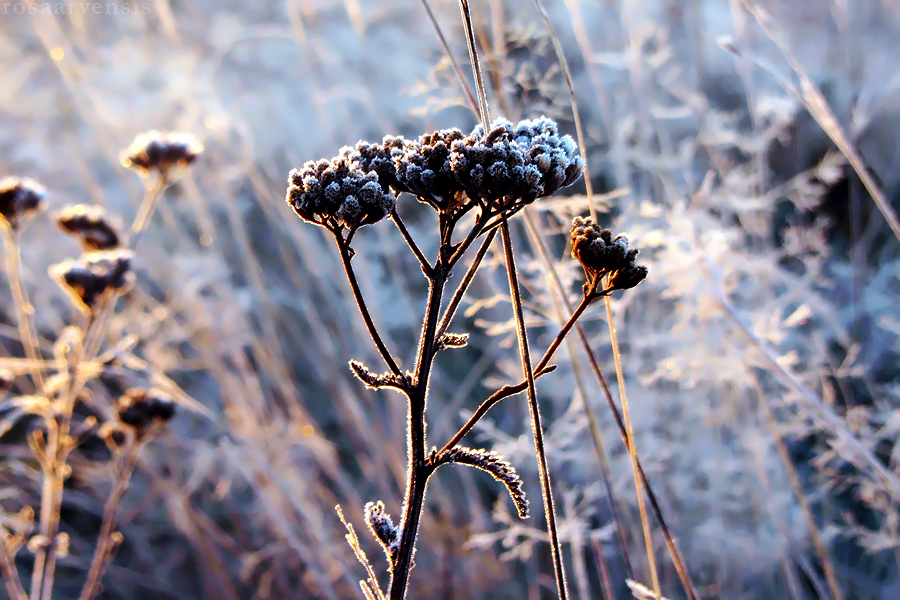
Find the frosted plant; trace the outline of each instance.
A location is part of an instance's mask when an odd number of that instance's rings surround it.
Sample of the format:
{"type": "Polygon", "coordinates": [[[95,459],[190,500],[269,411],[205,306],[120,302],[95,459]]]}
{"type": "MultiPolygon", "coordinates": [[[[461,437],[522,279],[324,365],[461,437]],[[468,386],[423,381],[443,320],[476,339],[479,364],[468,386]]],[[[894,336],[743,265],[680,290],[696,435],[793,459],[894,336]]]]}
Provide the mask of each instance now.
{"type": "MultiPolygon", "coordinates": [[[[389,597],[394,600],[404,599],[415,550],[427,482],[439,465],[451,464],[470,466],[486,471],[507,488],[521,517],[527,516],[529,508],[522,481],[511,463],[495,452],[458,445],[483,415],[499,401],[533,387],[533,378],[554,370],[549,362],[560,343],[590,303],[616,290],[636,286],[648,271],[634,262],[636,254],[621,237],[612,242],[611,234],[594,229],[590,221],[576,221],[575,228],[587,243],[578,242],[576,254],[590,276],[584,287],[584,300],[535,367],[526,369],[526,382],[501,387],[445,445],[429,447],[425,414],[432,366],[440,350],[464,347],[469,336],[447,330],[496,232],[501,229],[507,254],[511,295],[520,297],[507,219],[540,197],[546,197],[575,182],[582,174],[582,161],[571,138],[559,135],[555,122],[542,118],[513,124],[500,118],[486,131],[481,125],[469,134],[453,128],[424,135],[413,141],[389,135],[380,143],[361,142],[341,150],[335,159],[312,161],[290,172],[285,201],[303,220],[323,227],[333,235],[349,282],[366,327],[389,371],[380,374],[356,359],[350,361],[351,370],[368,388],[397,390],[408,399],[408,466],[406,491],[400,522],[396,527],[382,501],[367,503],[364,520],[388,557],[391,579],[389,597]],[[369,312],[354,271],[352,239],[361,226],[374,224],[385,218],[392,220],[428,279],[429,290],[414,370],[403,369],[387,346],[369,312]],[[438,253],[432,261],[426,258],[400,218],[402,192],[434,208],[438,218],[438,253]],[[485,238],[446,308],[442,302],[449,277],[478,237],[485,238]],[[606,262],[599,263],[596,243],[608,237],[610,248],[606,262]],[[466,230],[456,232],[464,215],[473,214],[466,230]]],[[[560,593],[566,595],[539,415],[533,403],[535,440],[560,593]]],[[[371,577],[361,584],[369,597],[382,597],[377,581],[371,577]]]]}

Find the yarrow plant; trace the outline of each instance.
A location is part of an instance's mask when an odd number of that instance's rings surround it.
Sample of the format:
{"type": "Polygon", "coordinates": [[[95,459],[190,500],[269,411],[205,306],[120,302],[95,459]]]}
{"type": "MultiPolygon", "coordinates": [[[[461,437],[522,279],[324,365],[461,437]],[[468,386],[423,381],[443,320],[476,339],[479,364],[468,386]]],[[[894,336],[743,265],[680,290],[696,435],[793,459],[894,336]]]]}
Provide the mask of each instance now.
{"type": "Polygon", "coordinates": [[[139,452],[176,414],[177,403],[172,394],[178,387],[131,353],[135,340],[124,339],[107,345],[108,328],[118,302],[134,285],[135,245],[163,191],[193,163],[203,148],[192,135],[151,132],[139,136],[123,155],[123,164],[143,175],[146,193],[131,229],[130,239],[121,234],[121,221],[101,207],[81,204],[66,206],[55,214],[56,225],[80,244],[83,254],[51,266],[49,272],[72,302],[74,323],[61,330],[48,357],[41,352],[33,321],[33,311],[21,276],[18,235],[27,222],[45,207],[46,188],[28,178],[10,177],[0,180],[0,225],[5,243],[6,273],[10,282],[22,345],[27,359],[3,358],[0,373],[0,410],[4,432],[19,419],[30,417],[27,441],[43,478],[39,507],[23,506],[15,517],[0,526],[0,569],[11,600],[50,600],[53,595],[57,560],[69,553],[68,535],[59,528],[65,481],[72,475],[71,458],[90,437],[104,441],[114,477],[94,550],[78,600],[89,600],[99,593],[101,579],[123,537],[115,530],[118,508],[137,463],[139,452]],[[16,566],[17,555],[24,550],[34,555],[30,589],[27,593],[16,566]]]}
{"type": "MultiPolygon", "coordinates": [[[[618,290],[636,286],[647,274],[647,269],[635,263],[637,251],[628,248],[627,241],[595,226],[591,220],[576,219],[572,230],[573,256],[581,262],[587,275],[582,301],[534,368],[523,359],[525,381],[503,387],[487,399],[470,419],[444,446],[429,446],[425,411],[432,365],[439,351],[466,346],[467,335],[447,330],[498,229],[503,235],[512,298],[520,326],[520,343],[527,357],[527,341],[507,219],[538,199],[548,197],[579,180],[584,164],[571,137],[560,135],[556,123],[547,117],[513,123],[498,118],[488,128],[480,125],[467,135],[457,128],[433,132],[412,140],[387,135],[380,143],[361,142],[341,149],[335,159],[312,161],[290,172],[285,201],[305,221],[326,228],[334,238],[350,285],[368,331],[388,370],[381,373],[356,360],[349,361],[352,372],[370,389],[390,388],[401,392],[408,401],[408,464],[406,488],[399,524],[395,525],[382,500],[366,504],[364,520],[387,556],[391,581],[386,595],[373,575],[360,584],[367,598],[405,598],[428,479],[439,466],[450,464],[466,465],[486,471],[506,487],[522,519],[530,513],[522,481],[512,464],[496,452],[459,445],[483,415],[497,402],[528,389],[545,508],[560,596],[567,597],[539,413],[533,390],[533,378],[553,371],[550,359],[589,304],[618,290]],[[403,369],[385,343],[368,310],[354,271],[352,240],[359,228],[387,219],[391,219],[428,278],[429,290],[414,368],[403,369]],[[425,256],[399,216],[404,192],[435,209],[438,223],[438,252],[431,260],[425,256]],[[448,303],[443,302],[450,274],[480,237],[484,239],[448,303]],[[465,221],[466,230],[457,231],[465,221]]],[[[362,558],[351,527],[351,544],[362,558]]]]}

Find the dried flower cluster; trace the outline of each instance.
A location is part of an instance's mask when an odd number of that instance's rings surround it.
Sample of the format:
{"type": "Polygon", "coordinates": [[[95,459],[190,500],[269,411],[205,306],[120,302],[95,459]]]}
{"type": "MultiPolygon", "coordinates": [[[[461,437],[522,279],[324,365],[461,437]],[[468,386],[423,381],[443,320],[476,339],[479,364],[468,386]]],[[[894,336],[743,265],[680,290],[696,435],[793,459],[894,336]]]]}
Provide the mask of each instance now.
{"type": "Polygon", "coordinates": [[[372,207],[367,213],[367,204],[359,199],[354,187],[362,181],[378,183],[387,198],[395,200],[390,191],[411,193],[440,212],[451,214],[464,212],[477,205],[495,213],[517,209],[574,183],[582,175],[583,163],[570,136],[560,136],[555,121],[544,117],[534,120],[525,120],[515,125],[503,119],[496,120],[487,134],[479,124],[469,136],[456,128],[437,131],[410,141],[394,136],[386,136],[381,143],[360,142],[354,147],[345,147],[336,159],[308,163],[290,174],[287,201],[303,219],[322,225],[332,219],[350,228],[376,221],[389,213],[376,210],[383,205],[374,198],[367,200],[372,207]],[[348,209],[344,204],[346,197],[354,197],[348,209]]]}
{"type": "Polygon", "coordinates": [[[486,134],[480,125],[464,140],[452,146],[451,167],[469,198],[487,201],[496,210],[505,210],[517,204],[529,204],[539,197],[548,196],[574,183],[582,175],[583,161],[576,151],[575,143],[570,136],[560,136],[555,122],[546,118],[541,118],[531,121],[526,119],[515,126],[505,119],[496,119],[486,134]]]}
{"type": "Polygon", "coordinates": [[[91,314],[104,301],[127,290],[134,278],[131,268],[133,253],[125,249],[88,253],[77,259],[68,259],[51,267],[50,274],[68,294],[78,308],[87,314],[91,314]]]}
{"type": "Polygon", "coordinates": [[[119,220],[112,215],[108,214],[102,206],[78,204],[65,207],[57,214],[56,221],[61,230],[77,238],[86,252],[110,250],[118,248],[120,244],[120,237],[118,232],[121,227],[119,220]]]}
{"type": "Polygon", "coordinates": [[[131,388],[117,400],[117,410],[120,420],[124,423],[135,428],[140,432],[144,430],[155,422],[160,421],[164,422],[169,420],[175,415],[176,405],[171,396],[157,389],[131,388]]]}
{"type": "Polygon", "coordinates": [[[290,185],[287,191],[287,202],[302,219],[335,231],[345,227],[351,231],[361,226],[376,223],[392,212],[396,203],[396,197],[389,191],[384,190],[375,171],[365,171],[362,167],[360,161],[355,159],[351,148],[346,148],[343,154],[332,159],[307,162],[302,168],[292,170],[289,179],[290,185]]]}
{"type": "Polygon", "coordinates": [[[121,159],[122,165],[137,172],[143,176],[158,175],[163,181],[168,182],[174,181],[184,170],[192,164],[203,150],[202,144],[192,134],[180,132],[163,132],[152,130],[138,135],[131,144],[123,153],[121,159]]]}
{"type": "Polygon", "coordinates": [[[637,249],[629,249],[627,237],[620,235],[613,238],[610,229],[602,229],[589,218],[575,217],[570,234],[572,249],[572,255],[583,267],[590,283],[604,276],[609,276],[609,289],[623,290],[633,288],[646,278],[648,273],[647,267],[636,264],[635,260],[638,253],[637,249]]]}
{"type": "Polygon", "coordinates": [[[0,179],[0,224],[8,227],[13,231],[18,231],[30,217],[44,208],[45,204],[44,200],[46,193],[46,188],[37,182],[29,178],[11,176],[0,179]]]}

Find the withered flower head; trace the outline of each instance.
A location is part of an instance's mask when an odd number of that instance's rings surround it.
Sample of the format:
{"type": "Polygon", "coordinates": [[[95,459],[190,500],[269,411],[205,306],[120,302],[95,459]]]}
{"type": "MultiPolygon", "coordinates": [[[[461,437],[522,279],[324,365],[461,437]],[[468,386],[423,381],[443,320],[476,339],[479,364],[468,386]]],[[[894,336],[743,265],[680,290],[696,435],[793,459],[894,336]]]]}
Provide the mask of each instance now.
{"type": "Polygon", "coordinates": [[[539,197],[548,196],[576,181],[582,175],[583,163],[570,136],[559,136],[556,123],[547,117],[532,121],[521,121],[517,126],[504,119],[496,119],[487,134],[481,125],[477,126],[471,135],[452,144],[450,162],[451,168],[469,197],[485,201],[495,210],[505,210],[529,204],[539,197]]]}
{"type": "Polygon", "coordinates": [[[143,176],[157,174],[165,181],[169,182],[173,181],[192,164],[203,150],[203,146],[192,134],[181,132],[163,132],[152,130],[145,133],[139,134],[128,148],[124,150],[121,159],[122,165],[137,172],[143,176]]]}
{"type": "Polygon", "coordinates": [[[119,418],[122,422],[135,428],[140,431],[145,429],[158,420],[164,422],[168,421],[175,416],[176,404],[169,395],[159,389],[131,388],[117,400],[116,406],[119,418]]]}
{"type": "Polygon", "coordinates": [[[455,128],[438,131],[421,136],[415,141],[411,141],[400,151],[393,153],[394,162],[398,184],[397,190],[410,193],[431,205],[437,210],[446,210],[453,206],[458,195],[464,190],[451,167],[451,146],[455,143],[463,140],[466,136],[461,130],[455,128]]]}
{"type": "Polygon", "coordinates": [[[120,242],[118,231],[121,227],[121,222],[114,216],[107,213],[102,206],[78,204],[66,206],[57,214],[56,221],[58,226],[65,232],[77,238],[85,251],[99,251],[119,248],[120,242]]]}
{"type": "Polygon", "coordinates": [[[131,270],[132,252],[127,250],[110,250],[86,254],[78,259],[68,259],[51,267],[50,274],[69,295],[76,307],[88,315],[105,300],[124,292],[132,283],[134,276],[131,270]]]}
{"type": "Polygon", "coordinates": [[[0,225],[6,226],[16,232],[28,219],[45,207],[46,187],[29,178],[10,176],[0,179],[0,225]]]}
{"type": "Polygon", "coordinates": [[[305,163],[301,169],[293,169],[290,173],[286,201],[300,217],[309,222],[335,230],[344,227],[353,230],[361,226],[376,223],[391,213],[396,205],[396,198],[393,193],[384,189],[380,183],[378,175],[374,170],[367,171],[363,169],[352,148],[342,148],[342,154],[330,160],[323,159],[305,163]]]}
{"type": "Polygon", "coordinates": [[[366,173],[374,171],[382,188],[386,192],[391,189],[400,191],[404,191],[398,180],[395,160],[397,156],[402,156],[410,142],[402,137],[388,135],[379,143],[372,143],[364,141],[358,142],[354,148],[348,147],[342,149],[341,154],[346,157],[352,162],[358,163],[359,168],[366,173]]]}
{"type": "Polygon", "coordinates": [[[589,218],[575,217],[570,234],[572,249],[572,256],[581,263],[590,281],[609,275],[609,288],[621,290],[633,288],[646,278],[648,271],[647,267],[636,264],[635,260],[638,253],[637,249],[629,249],[627,238],[621,235],[614,237],[609,229],[602,229],[589,218]]]}

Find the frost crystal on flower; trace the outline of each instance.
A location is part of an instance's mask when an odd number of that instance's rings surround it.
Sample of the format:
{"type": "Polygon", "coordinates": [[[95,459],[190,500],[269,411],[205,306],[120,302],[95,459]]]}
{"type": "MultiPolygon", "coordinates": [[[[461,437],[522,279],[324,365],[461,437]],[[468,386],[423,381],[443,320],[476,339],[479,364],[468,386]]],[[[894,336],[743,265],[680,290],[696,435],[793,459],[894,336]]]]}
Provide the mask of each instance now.
{"type": "Polygon", "coordinates": [[[396,203],[396,197],[382,186],[375,170],[365,171],[354,149],[348,147],[341,150],[341,155],[329,160],[323,159],[305,163],[301,169],[294,169],[290,172],[286,200],[298,215],[306,221],[333,229],[344,227],[353,230],[361,226],[375,223],[392,213],[396,203]]]}
{"type": "Polygon", "coordinates": [[[102,206],[77,204],[65,207],[59,213],[56,218],[57,225],[65,232],[72,235],[78,239],[85,251],[111,250],[117,248],[121,242],[118,233],[120,226],[117,219],[107,213],[102,206]]]}
{"type": "Polygon", "coordinates": [[[647,267],[636,264],[635,260],[638,253],[637,249],[629,249],[627,237],[620,235],[613,238],[610,229],[602,229],[589,218],[575,217],[570,234],[572,249],[572,256],[581,263],[590,279],[609,275],[609,288],[622,290],[634,287],[646,278],[648,271],[647,267]]]}
{"type": "Polygon", "coordinates": [[[123,153],[121,159],[122,165],[145,176],[155,173],[167,181],[173,181],[180,173],[191,165],[203,150],[203,146],[192,134],[179,132],[162,132],[151,130],[137,136],[132,143],[123,153]]]}
{"type": "Polygon", "coordinates": [[[11,230],[16,231],[32,216],[44,208],[45,203],[46,187],[29,178],[11,176],[0,179],[0,224],[8,226],[11,230]]]}

